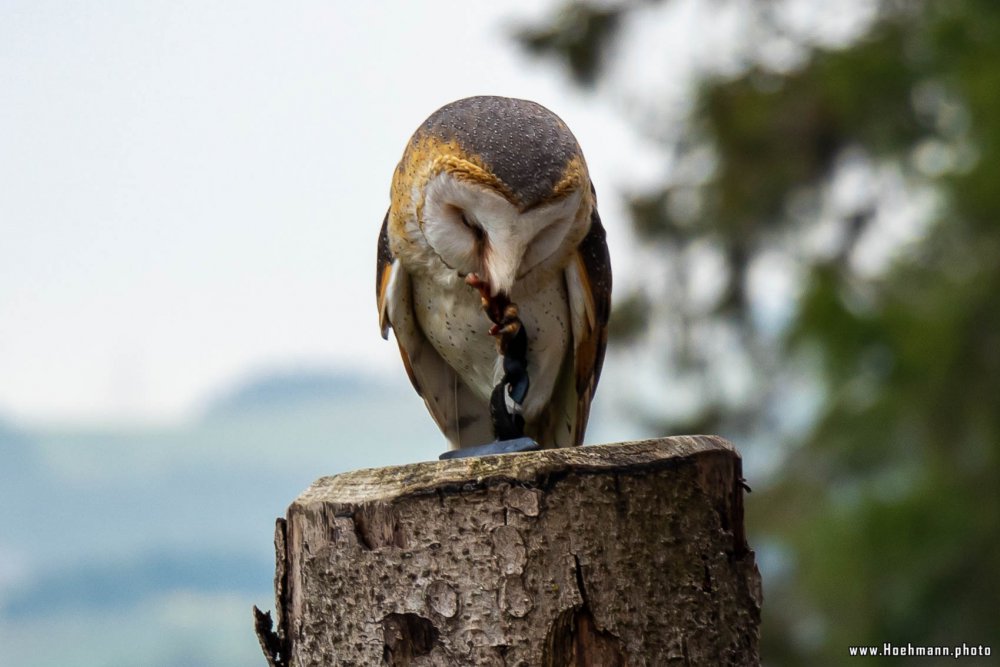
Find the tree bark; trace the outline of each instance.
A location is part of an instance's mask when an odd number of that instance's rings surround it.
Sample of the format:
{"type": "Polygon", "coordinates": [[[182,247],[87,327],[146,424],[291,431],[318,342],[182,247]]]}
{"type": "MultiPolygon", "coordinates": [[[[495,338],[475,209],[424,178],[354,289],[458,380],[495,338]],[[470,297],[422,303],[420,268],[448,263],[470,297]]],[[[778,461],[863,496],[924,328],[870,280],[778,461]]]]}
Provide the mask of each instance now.
{"type": "Polygon", "coordinates": [[[270,631],[270,618],[256,610],[258,637],[272,667],[326,665],[410,665],[563,666],[757,665],[761,594],[760,577],[744,535],[742,461],[732,445],[717,436],[687,436],[655,440],[361,470],[318,480],[292,504],[276,527],[278,632],[270,631]]]}

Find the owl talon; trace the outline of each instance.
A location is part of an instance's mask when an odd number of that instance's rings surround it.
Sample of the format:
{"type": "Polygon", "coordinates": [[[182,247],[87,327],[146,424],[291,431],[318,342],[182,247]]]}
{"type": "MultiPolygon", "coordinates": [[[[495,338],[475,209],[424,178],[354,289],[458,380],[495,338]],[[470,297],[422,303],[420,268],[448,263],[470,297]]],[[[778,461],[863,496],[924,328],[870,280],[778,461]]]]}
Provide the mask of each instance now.
{"type": "Polygon", "coordinates": [[[489,333],[493,336],[498,337],[501,353],[505,353],[511,340],[523,329],[523,325],[519,317],[519,312],[516,304],[508,303],[503,310],[503,317],[490,328],[489,333]]]}
{"type": "MultiPolygon", "coordinates": [[[[504,294],[493,295],[491,285],[474,273],[468,273],[464,279],[465,283],[478,291],[481,299],[481,304],[488,318],[496,325],[504,326],[508,311],[514,307],[514,316],[516,317],[516,306],[510,303],[509,298],[504,294]]],[[[491,327],[491,335],[496,335],[491,327]]]]}
{"type": "Polygon", "coordinates": [[[491,336],[500,337],[502,341],[504,340],[508,340],[518,333],[522,327],[520,320],[516,320],[514,321],[505,323],[501,326],[500,324],[495,324],[490,328],[489,333],[491,336]]]}
{"type": "Polygon", "coordinates": [[[464,277],[464,282],[478,291],[480,295],[483,307],[490,313],[490,305],[493,299],[491,292],[491,288],[488,282],[482,279],[475,273],[469,273],[464,277]]]}
{"type": "Polygon", "coordinates": [[[476,273],[472,272],[465,275],[464,278],[465,283],[480,291],[484,296],[488,296],[488,290],[489,286],[487,282],[481,279],[476,273]]]}

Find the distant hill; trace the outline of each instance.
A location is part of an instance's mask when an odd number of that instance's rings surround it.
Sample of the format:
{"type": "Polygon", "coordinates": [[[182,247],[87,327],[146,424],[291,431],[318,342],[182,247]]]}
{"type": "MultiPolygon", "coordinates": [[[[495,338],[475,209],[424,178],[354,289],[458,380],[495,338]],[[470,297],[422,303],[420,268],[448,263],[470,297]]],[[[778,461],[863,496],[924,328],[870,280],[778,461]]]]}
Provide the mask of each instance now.
{"type": "Polygon", "coordinates": [[[306,370],[285,370],[260,373],[240,382],[211,401],[204,413],[204,417],[209,419],[259,411],[278,410],[300,405],[342,400],[372,394],[383,388],[380,383],[349,372],[310,369],[306,370]]]}
{"type": "Polygon", "coordinates": [[[0,601],[0,618],[12,619],[26,617],[43,616],[57,612],[74,611],[83,613],[118,608],[131,608],[159,594],[180,590],[198,590],[201,594],[222,593],[258,594],[268,588],[261,583],[269,581],[273,567],[270,558],[248,553],[219,551],[193,552],[156,551],[128,558],[113,557],[107,562],[96,560],[79,563],[51,572],[45,572],[8,592],[5,599],[0,601]]]}
{"type": "Polygon", "coordinates": [[[0,417],[0,462],[0,484],[28,488],[24,483],[24,478],[30,473],[34,473],[38,466],[38,453],[33,449],[34,443],[31,437],[18,427],[0,417]]]}

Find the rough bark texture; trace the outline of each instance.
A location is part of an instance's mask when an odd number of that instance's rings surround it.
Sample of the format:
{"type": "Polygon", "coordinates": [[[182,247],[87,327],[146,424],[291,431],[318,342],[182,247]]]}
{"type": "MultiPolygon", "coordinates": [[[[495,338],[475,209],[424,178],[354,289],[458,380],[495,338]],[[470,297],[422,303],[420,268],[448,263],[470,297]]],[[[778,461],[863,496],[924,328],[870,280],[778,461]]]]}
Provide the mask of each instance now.
{"type": "Polygon", "coordinates": [[[258,634],[271,665],[407,665],[562,666],[758,665],[758,629],[762,597],[759,575],[743,531],[741,460],[730,444],[718,437],[694,436],[361,470],[318,480],[290,506],[286,520],[278,520],[277,635],[267,631],[271,620],[258,612],[258,634]]]}

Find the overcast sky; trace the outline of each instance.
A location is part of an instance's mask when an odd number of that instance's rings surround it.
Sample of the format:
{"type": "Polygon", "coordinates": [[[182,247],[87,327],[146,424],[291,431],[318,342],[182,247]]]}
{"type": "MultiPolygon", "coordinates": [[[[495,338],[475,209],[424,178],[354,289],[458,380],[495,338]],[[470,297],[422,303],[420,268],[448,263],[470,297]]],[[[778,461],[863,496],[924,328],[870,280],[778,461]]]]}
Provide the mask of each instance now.
{"type": "MultiPolygon", "coordinates": [[[[255,372],[309,366],[401,376],[398,352],[379,336],[373,297],[375,241],[386,208],[391,174],[412,131],[435,109],[452,100],[480,93],[535,99],[565,118],[587,155],[611,249],[617,293],[656,267],[638,265],[620,194],[660,180],[671,171],[669,158],[634,133],[625,116],[643,117],[633,101],[656,99],[674,119],[682,110],[696,71],[737,72],[748,49],[773,66],[793,66],[803,52],[788,39],[758,39],[749,3],[684,0],[648,5],[629,13],[600,95],[593,97],[574,89],[559,66],[525,56],[510,37],[515,28],[547,17],[557,0],[348,2],[332,0],[210,2],[173,0],[84,3],[67,0],[4,0],[0,5],[0,414],[23,422],[172,420],[189,415],[213,395],[255,372]]],[[[875,2],[861,0],[825,5],[808,0],[782,0],[780,15],[793,33],[826,44],[848,41],[872,18],[875,2]]],[[[681,126],[659,117],[660,132],[681,126]]],[[[604,377],[616,375],[612,356],[604,377]]]]}
{"type": "Polygon", "coordinates": [[[557,67],[521,55],[509,36],[512,25],[544,15],[547,4],[533,1],[412,3],[251,1],[224,3],[162,1],[83,3],[40,0],[4,0],[0,12],[0,414],[25,421],[171,419],[189,414],[206,396],[254,371],[307,364],[399,374],[398,351],[379,337],[373,300],[375,239],[387,205],[390,175],[410,134],[427,115],[446,102],[477,93],[533,98],[561,114],[577,135],[591,164],[614,254],[626,251],[627,232],[614,191],[642,149],[615,113],[573,90],[557,67]]]}

